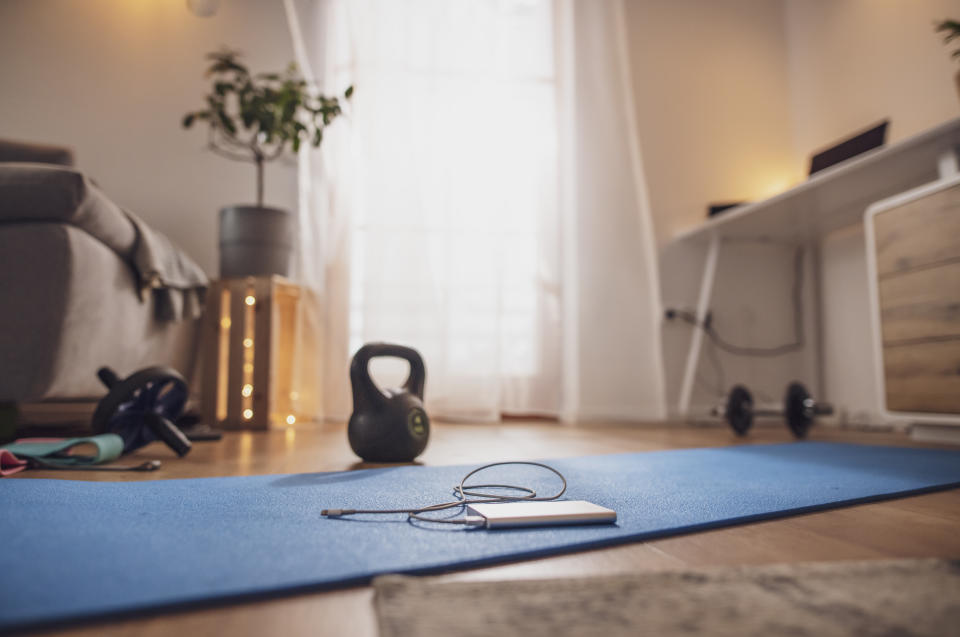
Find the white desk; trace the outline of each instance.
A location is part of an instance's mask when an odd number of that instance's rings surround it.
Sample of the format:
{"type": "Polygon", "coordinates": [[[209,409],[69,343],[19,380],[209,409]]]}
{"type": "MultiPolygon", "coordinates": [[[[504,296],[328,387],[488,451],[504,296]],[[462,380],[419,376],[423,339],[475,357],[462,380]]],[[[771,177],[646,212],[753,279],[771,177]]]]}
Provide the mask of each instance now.
{"type": "MultiPolygon", "coordinates": [[[[865,210],[872,203],[938,179],[958,174],[958,151],[960,147],[960,117],[892,145],[879,148],[820,172],[803,183],[773,197],[729,210],[677,235],[673,240],[674,244],[702,245],[707,254],[701,277],[696,312],[699,321],[703,321],[709,309],[717,263],[723,240],[730,239],[785,242],[799,245],[817,243],[826,235],[838,229],[862,223],[865,210]]],[[[688,415],[695,374],[702,346],[703,331],[698,329],[693,332],[684,369],[678,403],[679,415],[688,415]]]]}

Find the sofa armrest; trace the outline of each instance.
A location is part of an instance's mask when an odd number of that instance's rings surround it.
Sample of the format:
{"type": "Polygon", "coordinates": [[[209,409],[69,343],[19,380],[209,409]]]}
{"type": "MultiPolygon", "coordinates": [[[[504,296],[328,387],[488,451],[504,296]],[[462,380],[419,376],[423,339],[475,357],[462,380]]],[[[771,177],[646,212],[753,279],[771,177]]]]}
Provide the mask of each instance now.
{"type": "Polygon", "coordinates": [[[23,222],[31,223],[44,222],[64,223],[79,228],[105,244],[124,259],[130,259],[136,240],[136,231],[131,222],[119,207],[114,203],[86,176],[75,169],[43,164],[19,163],[0,163],[0,223],[23,222]]]}
{"type": "Polygon", "coordinates": [[[74,158],[72,150],[66,147],[38,144],[0,139],[0,162],[30,162],[74,166],[74,158]]]}

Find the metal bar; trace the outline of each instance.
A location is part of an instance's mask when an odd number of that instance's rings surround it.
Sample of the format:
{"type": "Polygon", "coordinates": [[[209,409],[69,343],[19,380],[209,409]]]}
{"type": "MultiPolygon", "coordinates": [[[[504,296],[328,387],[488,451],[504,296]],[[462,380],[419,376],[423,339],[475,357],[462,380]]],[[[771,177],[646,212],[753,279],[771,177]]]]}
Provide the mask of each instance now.
{"type": "MultiPolygon", "coordinates": [[[[690,404],[695,375],[702,347],[703,330],[696,328],[693,329],[680,392],[678,406],[678,412],[681,417],[688,417],[690,404]]],[[[719,253],[720,238],[715,232],[710,239],[702,276],[696,313],[697,321],[702,324],[707,314],[712,293],[719,253]]]]}
{"type": "Polygon", "coordinates": [[[782,407],[775,408],[771,407],[754,407],[752,411],[755,417],[784,417],[784,412],[782,407]]]}

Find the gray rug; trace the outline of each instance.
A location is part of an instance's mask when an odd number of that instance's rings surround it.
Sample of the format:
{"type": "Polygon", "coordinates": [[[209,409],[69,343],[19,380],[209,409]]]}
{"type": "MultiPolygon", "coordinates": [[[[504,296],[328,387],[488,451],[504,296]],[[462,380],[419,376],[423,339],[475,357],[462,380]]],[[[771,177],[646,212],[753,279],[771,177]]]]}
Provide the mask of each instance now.
{"type": "Polygon", "coordinates": [[[960,636],[960,560],[900,560],[896,561],[846,562],[698,570],[567,579],[472,582],[445,582],[426,577],[385,576],[374,580],[375,602],[381,637],[407,637],[435,635],[501,637],[520,634],[524,637],[682,635],[828,637],[838,635],[871,637],[960,636]]]}

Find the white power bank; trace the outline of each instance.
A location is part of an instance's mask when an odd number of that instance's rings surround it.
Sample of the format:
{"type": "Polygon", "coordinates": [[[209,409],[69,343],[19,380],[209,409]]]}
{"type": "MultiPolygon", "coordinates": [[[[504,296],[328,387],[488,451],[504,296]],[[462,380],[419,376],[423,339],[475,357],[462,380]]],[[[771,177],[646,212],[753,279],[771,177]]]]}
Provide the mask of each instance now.
{"type": "Polygon", "coordinates": [[[615,511],[586,501],[515,501],[517,502],[472,504],[467,506],[467,520],[473,519],[473,523],[490,529],[512,527],[567,525],[615,523],[618,516],[615,511]]]}

